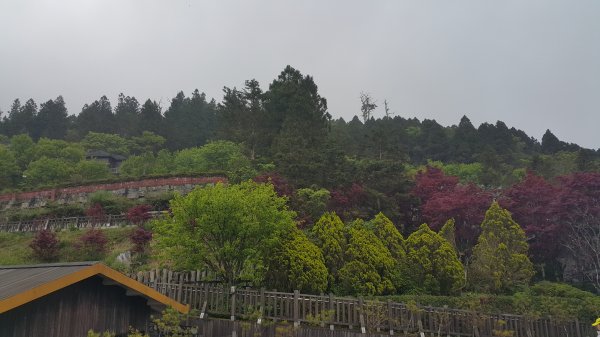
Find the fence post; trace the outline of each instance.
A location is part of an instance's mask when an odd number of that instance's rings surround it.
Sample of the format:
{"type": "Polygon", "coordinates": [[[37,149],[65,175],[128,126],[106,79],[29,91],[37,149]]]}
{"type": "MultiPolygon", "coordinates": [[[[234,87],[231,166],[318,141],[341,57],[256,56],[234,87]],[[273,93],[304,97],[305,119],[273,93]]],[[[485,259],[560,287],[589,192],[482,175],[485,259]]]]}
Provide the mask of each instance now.
{"type": "Polygon", "coordinates": [[[330,322],[329,326],[330,330],[334,330],[334,326],[336,311],[334,308],[334,298],[332,293],[329,293],[329,314],[331,315],[330,322]]]}
{"type": "Polygon", "coordinates": [[[299,316],[299,292],[298,290],[294,290],[293,305],[293,311],[294,327],[298,327],[300,325],[299,316]]]}
{"type": "Polygon", "coordinates": [[[392,303],[390,299],[387,300],[388,322],[389,334],[392,335],[394,334],[394,329],[393,331],[394,325],[392,311],[392,303]]]}
{"type": "Polygon", "coordinates": [[[366,334],[366,330],[364,314],[364,302],[362,297],[359,297],[359,321],[361,328],[361,332],[362,334],[366,334]]]}
{"type": "Polygon", "coordinates": [[[236,291],[235,286],[231,286],[230,290],[231,302],[231,311],[230,309],[231,315],[231,321],[235,321],[235,315],[236,297],[236,291]]]}

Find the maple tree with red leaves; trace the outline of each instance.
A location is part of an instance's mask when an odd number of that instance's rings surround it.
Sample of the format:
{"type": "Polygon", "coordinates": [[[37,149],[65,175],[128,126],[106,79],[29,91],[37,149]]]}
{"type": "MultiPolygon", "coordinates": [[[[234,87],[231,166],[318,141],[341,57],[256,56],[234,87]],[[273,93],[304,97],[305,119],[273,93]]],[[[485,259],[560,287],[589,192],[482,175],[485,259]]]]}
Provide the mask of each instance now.
{"type": "Polygon", "coordinates": [[[270,173],[265,173],[257,176],[253,178],[253,181],[260,183],[268,183],[272,184],[278,196],[282,197],[284,196],[291,197],[295,194],[295,190],[292,185],[288,181],[288,180],[281,175],[277,173],[273,172],[268,172],[270,173]]]}
{"type": "Polygon", "coordinates": [[[560,252],[562,247],[559,243],[563,234],[555,213],[559,209],[554,207],[556,198],[561,188],[552,185],[542,177],[538,176],[529,171],[525,178],[520,182],[512,186],[503,193],[503,197],[500,201],[501,205],[512,213],[513,218],[524,230],[529,240],[530,247],[529,249],[532,259],[537,263],[547,263],[555,259],[560,252]]]}
{"type": "Polygon", "coordinates": [[[360,183],[352,183],[352,185],[348,187],[343,187],[331,190],[330,194],[331,196],[328,207],[330,211],[335,212],[340,218],[348,220],[354,218],[364,216],[360,211],[360,207],[368,197],[365,189],[360,183]]]}
{"type": "Polygon", "coordinates": [[[486,211],[493,200],[493,194],[480,188],[473,184],[462,185],[458,183],[458,177],[445,175],[440,169],[428,166],[425,171],[418,174],[415,179],[415,186],[412,191],[421,201],[421,217],[433,230],[439,230],[448,219],[455,218],[457,248],[462,254],[466,254],[476,242],[480,232],[480,227],[486,211]]]}
{"type": "Polygon", "coordinates": [[[152,211],[152,207],[149,205],[144,204],[138,205],[133,207],[128,210],[126,216],[129,221],[133,224],[137,225],[141,225],[147,222],[151,218],[150,211],[152,211]]]}

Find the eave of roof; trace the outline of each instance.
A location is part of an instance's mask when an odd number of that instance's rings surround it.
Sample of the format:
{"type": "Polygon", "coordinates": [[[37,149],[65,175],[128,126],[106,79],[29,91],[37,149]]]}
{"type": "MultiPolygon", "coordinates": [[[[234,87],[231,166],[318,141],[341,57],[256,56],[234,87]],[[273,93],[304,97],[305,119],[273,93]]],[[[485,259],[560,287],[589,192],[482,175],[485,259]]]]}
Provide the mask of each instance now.
{"type": "MultiPolygon", "coordinates": [[[[163,305],[172,307],[181,313],[189,313],[189,305],[184,305],[164,295],[149,287],[126,276],[100,263],[88,265],[84,264],[77,264],[84,266],[78,270],[43,284],[37,286],[4,299],[0,300],[0,314],[51,293],[83,280],[98,275],[111,280],[141,296],[155,301],[163,305]]],[[[36,268],[36,266],[15,266],[14,268],[36,268]]],[[[4,267],[4,269],[9,269],[12,267],[4,267]]]]}

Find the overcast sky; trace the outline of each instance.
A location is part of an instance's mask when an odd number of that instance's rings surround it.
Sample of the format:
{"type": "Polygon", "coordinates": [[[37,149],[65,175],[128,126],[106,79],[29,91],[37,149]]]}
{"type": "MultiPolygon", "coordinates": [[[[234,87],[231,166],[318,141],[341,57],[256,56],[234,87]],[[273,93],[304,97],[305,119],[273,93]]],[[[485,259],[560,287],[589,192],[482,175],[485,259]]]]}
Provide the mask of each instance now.
{"type": "MultiPolygon", "coordinates": [[[[189,94],[196,88],[220,101],[222,86],[243,86],[244,80],[256,78],[265,89],[287,64],[313,76],[334,117],[350,118],[359,112],[361,91],[369,92],[381,105],[386,98],[393,112],[400,116],[435,119],[443,125],[457,124],[464,113],[476,124],[501,120],[540,140],[545,129],[551,129],[560,139],[592,148],[600,148],[600,0],[559,1],[543,0],[461,1],[305,1],[242,1],[62,0],[58,1],[2,0],[0,4],[0,110],[6,112],[15,98],[44,101],[63,94],[71,114],[79,114],[83,105],[106,95],[115,103],[119,92],[134,96],[140,101],[150,98],[161,102],[164,109],[179,90],[189,94]]],[[[384,109],[377,109],[376,116],[382,116],[384,109]]]]}

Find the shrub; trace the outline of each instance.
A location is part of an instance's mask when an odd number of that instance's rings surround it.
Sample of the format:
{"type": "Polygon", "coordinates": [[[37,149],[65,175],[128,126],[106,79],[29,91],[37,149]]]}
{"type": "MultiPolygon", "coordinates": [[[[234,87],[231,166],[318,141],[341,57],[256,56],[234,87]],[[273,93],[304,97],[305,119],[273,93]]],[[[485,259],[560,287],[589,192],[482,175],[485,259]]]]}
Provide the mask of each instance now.
{"type": "Polygon", "coordinates": [[[141,227],[136,227],[130,235],[130,242],[134,245],[133,252],[141,254],[145,253],[148,247],[149,243],[152,239],[152,232],[149,231],[141,227]]]}
{"type": "Polygon", "coordinates": [[[134,224],[139,225],[143,224],[148,221],[152,217],[149,213],[152,209],[150,205],[141,204],[141,205],[135,206],[129,209],[126,214],[127,218],[130,222],[134,224]]]}
{"type": "Polygon", "coordinates": [[[101,230],[95,229],[90,229],[81,236],[75,244],[75,248],[80,252],[82,258],[86,260],[98,260],[102,258],[106,252],[106,247],[108,240],[105,235],[101,230]]]}
{"type": "Polygon", "coordinates": [[[36,234],[30,245],[33,251],[34,256],[39,259],[47,262],[55,260],[58,256],[59,248],[59,241],[55,233],[45,229],[36,233],[36,234]]]}
{"type": "Polygon", "coordinates": [[[110,214],[112,215],[124,213],[128,208],[132,206],[132,201],[124,197],[116,195],[111,192],[107,191],[98,191],[91,194],[89,198],[89,204],[91,205],[100,204],[104,210],[106,214],[110,214]]]}

